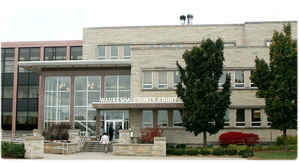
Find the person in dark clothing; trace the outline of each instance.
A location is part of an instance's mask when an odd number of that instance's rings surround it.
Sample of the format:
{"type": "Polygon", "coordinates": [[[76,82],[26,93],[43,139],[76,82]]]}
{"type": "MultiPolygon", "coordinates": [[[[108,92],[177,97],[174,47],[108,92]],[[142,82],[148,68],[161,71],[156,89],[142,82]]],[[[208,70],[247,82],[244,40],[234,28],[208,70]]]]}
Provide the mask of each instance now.
{"type": "Polygon", "coordinates": [[[109,132],[108,130],[109,134],[109,141],[112,141],[114,130],[111,124],[109,127],[109,132]]]}

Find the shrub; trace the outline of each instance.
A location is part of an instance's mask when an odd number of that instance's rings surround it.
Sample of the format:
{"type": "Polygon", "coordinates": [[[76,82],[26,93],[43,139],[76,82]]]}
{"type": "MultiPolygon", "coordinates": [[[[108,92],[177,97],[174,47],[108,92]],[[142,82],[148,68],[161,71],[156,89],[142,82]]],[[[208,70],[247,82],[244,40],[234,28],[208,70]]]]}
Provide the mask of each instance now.
{"type": "Polygon", "coordinates": [[[184,155],[185,154],[185,150],[184,149],[170,148],[171,149],[167,149],[167,154],[174,155],[184,155]]]}
{"type": "Polygon", "coordinates": [[[157,127],[155,128],[146,128],[141,131],[141,142],[144,143],[153,143],[154,141],[154,137],[158,137],[162,136],[163,130],[157,127]]]}
{"type": "Polygon", "coordinates": [[[256,152],[259,151],[263,151],[265,149],[260,145],[256,145],[255,144],[254,149],[256,152]]]}
{"type": "Polygon", "coordinates": [[[199,153],[199,151],[198,150],[194,148],[189,148],[191,149],[186,149],[185,154],[190,155],[198,155],[199,153]]]}
{"type": "Polygon", "coordinates": [[[244,145],[240,146],[238,148],[238,154],[244,158],[246,158],[250,156],[253,156],[253,154],[251,150],[248,146],[244,145]]]}
{"type": "Polygon", "coordinates": [[[1,147],[2,154],[2,158],[24,158],[25,152],[24,144],[20,144],[9,142],[2,142],[1,147]]]}
{"type": "Polygon", "coordinates": [[[251,133],[247,134],[249,133],[235,132],[226,132],[228,133],[223,133],[223,134],[219,136],[219,144],[223,145],[234,144],[245,144],[250,145],[257,144],[259,139],[258,135],[251,133]]]}
{"type": "Polygon", "coordinates": [[[47,129],[42,132],[44,133],[42,133],[46,140],[68,140],[69,138],[68,129],[72,128],[71,127],[69,123],[60,123],[58,124],[54,124],[50,127],[47,129]]]}
{"type": "Polygon", "coordinates": [[[225,153],[228,155],[236,155],[238,153],[238,149],[237,145],[231,145],[233,144],[229,145],[228,145],[226,149],[225,147],[225,153]]]}
{"type": "Polygon", "coordinates": [[[216,147],[218,148],[214,148],[212,152],[213,155],[224,155],[225,153],[225,151],[223,147],[216,147]]]}
{"type": "Polygon", "coordinates": [[[167,148],[175,148],[176,145],[167,143],[167,145],[166,143],[167,148]]]}
{"type": "Polygon", "coordinates": [[[200,154],[203,155],[207,155],[211,154],[211,151],[207,148],[201,148],[199,151],[200,154]]]}
{"type": "Polygon", "coordinates": [[[182,149],[186,148],[186,144],[178,144],[177,143],[176,148],[184,148],[182,149]]]}
{"type": "MultiPolygon", "coordinates": [[[[297,144],[297,136],[287,136],[287,143],[288,145],[293,144],[297,144]]],[[[278,145],[284,145],[284,141],[283,136],[279,136],[278,138],[277,136],[276,143],[278,145]]]]}

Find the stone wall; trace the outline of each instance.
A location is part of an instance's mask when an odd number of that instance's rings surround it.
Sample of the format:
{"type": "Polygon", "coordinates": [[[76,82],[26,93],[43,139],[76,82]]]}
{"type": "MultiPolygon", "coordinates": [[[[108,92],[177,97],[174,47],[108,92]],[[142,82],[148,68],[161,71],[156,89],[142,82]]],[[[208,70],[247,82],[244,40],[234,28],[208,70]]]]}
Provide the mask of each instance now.
{"type": "Polygon", "coordinates": [[[166,156],[166,138],[164,137],[155,137],[154,140],[154,144],[123,144],[117,143],[119,144],[113,144],[113,155],[118,155],[137,156],[166,156]]]}
{"type": "Polygon", "coordinates": [[[44,157],[44,138],[41,136],[28,136],[24,138],[25,153],[25,158],[30,159],[39,159],[44,157]]]}
{"type": "Polygon", "coordinates": [[[70,143],[54,142],[48,142],[50,143],[45,143],[44,147],[45,153],[58,154],[70,154],[79,152],[78,149],[78,143],[70,143]]]}
{"type": "Polygon", "coordinates": [[[80,129],[69,129],[68,131],[69,137],[69,141],[72,143],[77,144],[76,151],[77,152],[78,152],[83,148],[84,144],[83,142],[81,145],[80,141],[81,143],[80,133],[80,129]]]}

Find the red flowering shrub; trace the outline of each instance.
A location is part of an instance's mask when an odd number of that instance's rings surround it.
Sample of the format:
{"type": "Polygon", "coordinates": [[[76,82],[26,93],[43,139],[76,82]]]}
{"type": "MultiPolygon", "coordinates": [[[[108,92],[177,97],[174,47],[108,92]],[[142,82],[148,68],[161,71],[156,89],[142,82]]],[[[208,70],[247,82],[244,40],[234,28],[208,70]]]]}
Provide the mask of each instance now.
{"type": "Polygon", "coordinates": [[[155,128],[146,128],[142,130],[141,131],[141,139],[142,143],[153,143],[154,141],[154,137],[158,137],[162,136],[163,130],[157,127],[155,128]]]}
{"type": "Polygon", "coordinates": [[[258,135],[251,133],[247,134],[249,133],[235,132],[226,132],[228,133],[223,133],[223,134],[219,136],[219,144],[223,145],[234,144],[243,144],[250,145],[257,144],[259,139],[258,135]]]}

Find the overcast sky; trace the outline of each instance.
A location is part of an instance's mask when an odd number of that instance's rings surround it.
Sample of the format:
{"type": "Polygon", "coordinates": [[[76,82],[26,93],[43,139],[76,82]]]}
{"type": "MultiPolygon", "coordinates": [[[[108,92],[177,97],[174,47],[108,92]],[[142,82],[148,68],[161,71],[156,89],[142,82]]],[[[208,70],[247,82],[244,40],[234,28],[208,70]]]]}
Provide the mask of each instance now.
{"type": "Polygon", "coordinates": [[[246,1],[242,0],[149,0],[94,0],[96,1],[88,0],[81,1],[71,0],[4,0],[0,5],[0,18],[1,22],[0,31],[0,41],[29,41],[52,40],[82,40],[82,27],[122,26],[164,25],[175,25],[179,24],[179,15],[190,13],[194,15],[194,19],[193,24],[222,24],[243,23],[247,21],[278,21],[295,20],[299,19],[299,5],[296,0],[250,0],[246,1]]]}

